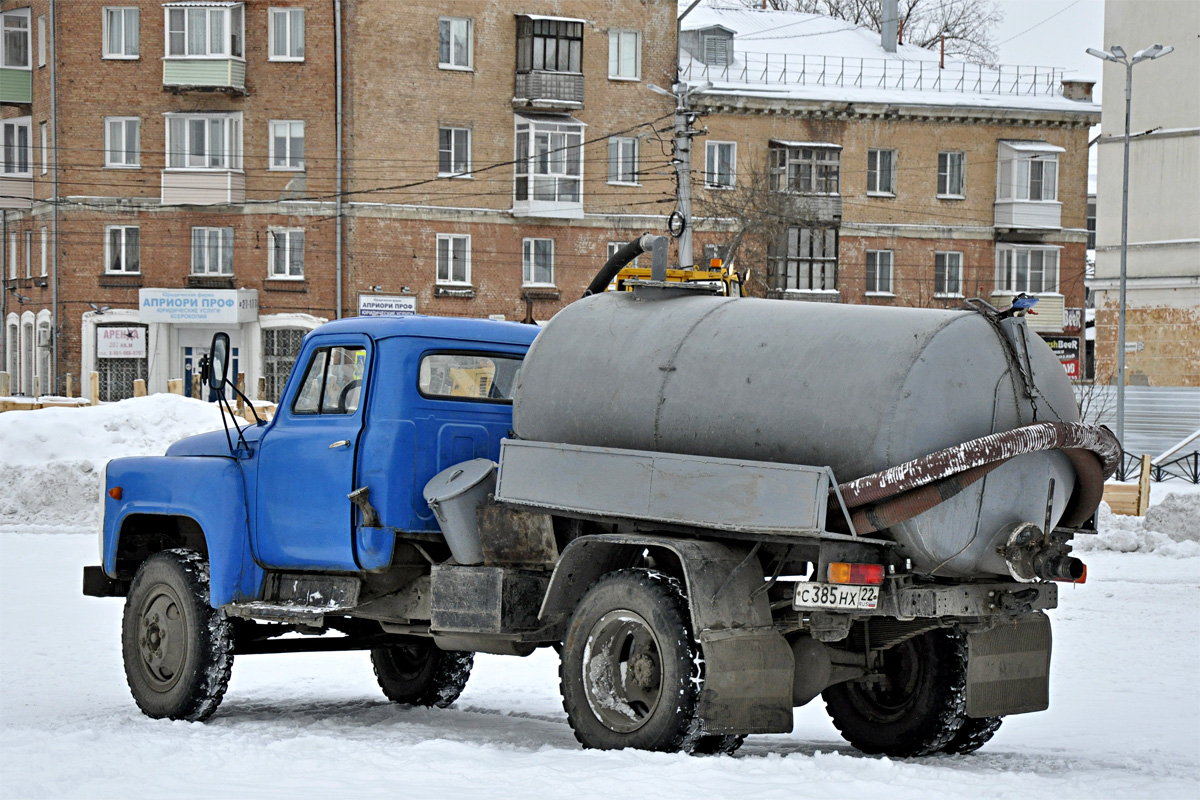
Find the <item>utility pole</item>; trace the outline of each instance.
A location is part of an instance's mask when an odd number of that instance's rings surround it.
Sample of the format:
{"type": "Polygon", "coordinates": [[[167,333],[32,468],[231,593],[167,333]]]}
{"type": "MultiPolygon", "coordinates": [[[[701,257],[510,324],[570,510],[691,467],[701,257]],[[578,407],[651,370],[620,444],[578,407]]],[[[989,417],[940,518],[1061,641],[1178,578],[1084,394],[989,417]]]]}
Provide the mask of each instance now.
{"type": "Polygon", "coordinates": [[[676,236],[678,243],[679,267],[685,269],[693,266],[693,226],[691,180],[692,168],[692,138],[706,131],[691,128],[698,115],[689,108],[691,94],[712,86],[707,84],[692,89],[680,79],[674,84],[676,104],[673,126],[674,130],[674,162],[677,175],[677,208],[669,223],[672,235],[676,236]]]}

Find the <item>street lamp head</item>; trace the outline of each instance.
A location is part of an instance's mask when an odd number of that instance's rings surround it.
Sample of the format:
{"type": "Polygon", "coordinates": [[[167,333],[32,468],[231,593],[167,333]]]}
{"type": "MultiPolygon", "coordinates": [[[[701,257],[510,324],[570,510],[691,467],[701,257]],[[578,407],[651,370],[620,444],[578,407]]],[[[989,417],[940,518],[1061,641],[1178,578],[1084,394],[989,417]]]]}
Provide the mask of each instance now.
{"type": "Polygon", "coordinates": [[[1137,63],[1144,60],[1157,58],[1167,54],[1175,49],[1171,46],[1164,46],[1156,43],[1150,47],[1136,53],[1133,58],[1133,63],[1137,63]]]}
{"type": "Polygon", "coordinates": [[[1116,62],[1121,60],[1108,52],[1092,48],[1087,48],[1086,50],[1087,54],[1100,59],[1108,61],[1112,61],[1116,62]]]}
{"type": "Polygon", "coordinates": [[[1122,59],[1126,58],[1126,53],[1120,45],[1113,45],[1109,50],[1116,59],[1122,59]]]}

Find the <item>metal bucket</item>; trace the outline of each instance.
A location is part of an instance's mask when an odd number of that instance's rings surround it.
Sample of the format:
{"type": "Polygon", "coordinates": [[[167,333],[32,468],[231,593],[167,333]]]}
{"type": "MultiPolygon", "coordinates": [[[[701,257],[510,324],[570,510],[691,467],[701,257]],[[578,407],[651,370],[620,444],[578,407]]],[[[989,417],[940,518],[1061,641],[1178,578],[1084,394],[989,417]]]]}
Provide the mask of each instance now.
{"type": "Polygon", "coordinates": [[[488,459],[475,459],[454,465],[438,473],[424,487],[423,496],[435,515],[454,558],[459,564],[468,565],[482,564],[483,560],[476,510],[486,502],[489,495],[494,492],[496,464],[488,459]]]}

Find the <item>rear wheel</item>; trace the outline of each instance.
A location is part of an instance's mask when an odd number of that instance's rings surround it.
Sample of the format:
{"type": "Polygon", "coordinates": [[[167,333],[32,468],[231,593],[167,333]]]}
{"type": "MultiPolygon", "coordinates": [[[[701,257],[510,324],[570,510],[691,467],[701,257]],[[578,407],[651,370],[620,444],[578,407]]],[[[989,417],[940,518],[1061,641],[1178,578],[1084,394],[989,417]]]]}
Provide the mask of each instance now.
{"type": "Polygon", "coordinates": [[[951,741],[941,749],[948,754],[967,754],[978,750],[992,738],[1001,725],[1003,716],[977,718],[967,717],[951,741]]]}
{"type": "Polygon", "coordinates": [[[209,606],[209,574],[207,562],[195,551],[179,549],[160,552],[146,560],[136,573],[127,596],[122,623],[122,651],[127,682],[138,706],[148,717],[201,722],[213,714],[223,698],[231,672],[233,660],[232,627],[223,612],[209,606]]]}
{"type": "Polygon", "coordinates": [[[727,737],[695,737],[695,711],[699,690],[699,658],[688,624],[687,604],[678,581],[657,573],[632,569],[611,573],[596,581],[579,603],[571,619],[564,642],[560,672],[564,708],[576,737],[585,747],[599,749],[631,748],[671,752],[693,749],[700,741],[727,737]]]}
{"type": "Polygon", "coordinates": [[[378,683],[388,699],[396,703],[444,708],[452,704],[460,695],[468,681],[473,664],[473,652],[443,651],[431,639],[423,637],[408,637],[404,644],[371,649],[371,660],[378,683]]]}
{"type": "Polygon", "coordinates": [[[943,750],[953,743],[965,720],[966,646],[962,635],[940,628],[908,640],[883,652],[879,671],[863,679],[834,685],[823,692],[828,712],[845,739],[864,753],[903,757],[924,756],[943,750]]]}

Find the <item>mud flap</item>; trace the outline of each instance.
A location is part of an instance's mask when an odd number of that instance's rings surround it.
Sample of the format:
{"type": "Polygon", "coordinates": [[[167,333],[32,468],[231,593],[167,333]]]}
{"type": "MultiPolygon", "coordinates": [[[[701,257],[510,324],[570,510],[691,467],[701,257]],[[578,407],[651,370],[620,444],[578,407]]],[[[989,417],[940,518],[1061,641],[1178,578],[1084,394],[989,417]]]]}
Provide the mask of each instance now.
{"type": "Polygon", "coordinates": [[[985,632],[968,634],[968,659],[966,697],[966,712],[969,717],[989,717],[1040,711],[1048,708],[1049,670],[1052,640],[1050,621],[1044,613],[1035,612],[1015,622],[1004,622],[985,632]]]}
{"type": "Polygon", "coordinates": [[[705,681],[696,712],[705,733],[765,733],[790,732],[792,728],[792,698],[794,678],[794,663],[791,650],[783,636],[773,630],[732,630],[702,631],[700,641],[705,661],[705,681]]]}

